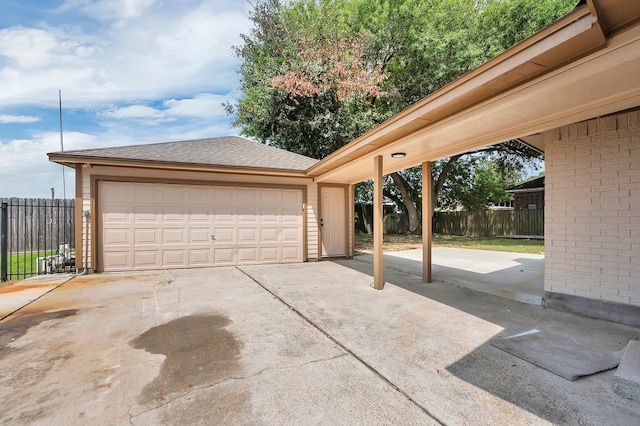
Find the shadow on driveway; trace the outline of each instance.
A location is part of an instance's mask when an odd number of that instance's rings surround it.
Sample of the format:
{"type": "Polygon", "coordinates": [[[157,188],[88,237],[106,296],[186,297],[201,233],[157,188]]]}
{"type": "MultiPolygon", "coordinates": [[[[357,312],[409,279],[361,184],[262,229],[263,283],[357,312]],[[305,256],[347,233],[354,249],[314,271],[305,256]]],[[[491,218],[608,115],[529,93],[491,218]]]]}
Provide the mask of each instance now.
{"type": "Polygon", "coordinates": [[[535,328],[566,335],[577,341],[607,350],[620,350],[632,339],[639,339],[638,330],[622,325],[569,315],[439,282],[429,284],[421,283],[421,277],[385,269],[386,286],[383,291],[372,290],[372,267],[355,259],[299,265],[242,267],[244,271],[310,320],[321,330],[341,343],[374,370],[445,424],[530,424],[545,421],[557,424],[637,424],[640,405],[619,398],[612,390],[613,370],[570,382],[489,345],[489,341],[496,336],[505,337],[535,328]]]}

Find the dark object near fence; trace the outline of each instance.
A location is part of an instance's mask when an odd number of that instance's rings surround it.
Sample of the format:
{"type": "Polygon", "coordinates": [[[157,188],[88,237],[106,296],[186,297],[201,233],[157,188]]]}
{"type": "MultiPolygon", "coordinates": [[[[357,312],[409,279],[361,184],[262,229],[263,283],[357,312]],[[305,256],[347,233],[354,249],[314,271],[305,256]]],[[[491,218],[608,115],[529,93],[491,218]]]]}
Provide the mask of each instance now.
{"type": "Polygon", "coordinates": [[[75,269],[75,255],[73,247],[75,239],[75,200],[1,198],[0,229],[1,233],[0,250],[0,279],[4,281],[16,279],[23,279],[37,274],[58,272],[75,269]]]}

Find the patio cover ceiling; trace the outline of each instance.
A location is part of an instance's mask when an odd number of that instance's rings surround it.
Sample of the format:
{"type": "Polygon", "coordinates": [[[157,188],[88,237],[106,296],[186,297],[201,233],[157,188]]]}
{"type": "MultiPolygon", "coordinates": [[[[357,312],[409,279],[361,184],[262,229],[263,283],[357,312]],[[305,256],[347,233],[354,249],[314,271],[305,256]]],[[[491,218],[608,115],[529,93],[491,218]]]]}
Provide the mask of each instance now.
{"type": "Polygon", "coordinates": [[[383,156],[383,173],[389,173],[489,145],[519,138],[544,151],[543,139],[538,134],[546,130],[626,109],[640,106],[640,2],[623,0],[588,0],[586,4],[578,7],[563,18],[388,120],[309,168],[306,173],[320,182],[356,183],[374,177],[373,157],[383,156]],[[406,152],[405,158],[391,158],[393,152],[406,152]]]}

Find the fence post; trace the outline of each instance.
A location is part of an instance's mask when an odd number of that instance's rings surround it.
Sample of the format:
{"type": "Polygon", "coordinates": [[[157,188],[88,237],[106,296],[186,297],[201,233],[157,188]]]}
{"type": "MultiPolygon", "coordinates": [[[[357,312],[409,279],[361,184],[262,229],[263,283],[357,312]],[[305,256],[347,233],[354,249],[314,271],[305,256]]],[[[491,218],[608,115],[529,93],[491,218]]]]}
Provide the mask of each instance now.
{"type": "Polygon", "coordinates": [[[5,202],[1,202],[1,213],[2,213],[0,221],[0,281],[5,282],[8,278],[8,204],[5,202]]]}

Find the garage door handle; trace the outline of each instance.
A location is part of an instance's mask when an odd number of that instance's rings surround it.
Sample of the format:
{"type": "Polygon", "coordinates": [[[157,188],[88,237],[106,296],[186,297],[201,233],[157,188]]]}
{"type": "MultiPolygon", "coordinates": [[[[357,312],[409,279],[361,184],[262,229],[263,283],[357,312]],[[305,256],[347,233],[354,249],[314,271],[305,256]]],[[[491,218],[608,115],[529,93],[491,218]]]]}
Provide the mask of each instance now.
{"type": "Polygon", "coordinates": [[[210,240],[215,241],[215,237],[212,233],[211,238],[212,239],[210,240]]]}

